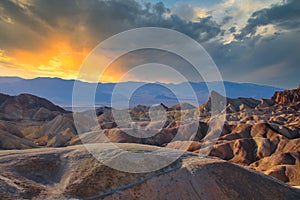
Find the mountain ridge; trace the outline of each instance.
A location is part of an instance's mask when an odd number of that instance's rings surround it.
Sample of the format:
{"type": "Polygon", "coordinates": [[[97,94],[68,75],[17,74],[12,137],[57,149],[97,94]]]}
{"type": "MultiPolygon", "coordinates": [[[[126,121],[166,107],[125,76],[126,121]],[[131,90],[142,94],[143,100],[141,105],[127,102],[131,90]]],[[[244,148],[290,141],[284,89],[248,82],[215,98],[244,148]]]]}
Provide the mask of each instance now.
{"type": "MultiPolygon", "coordinates": [[[[196,101],[192,103],[193,97],[188,92],[187,88],[190,84],[197,96],[199,105],[206,102],[209,96],[209,91],[205,82],[188,82],[176,84],[172,83],[157,83],[135,82],[122,82],[120,86],[129,88],[139,84],[145,84],[144,86],[135,91],[130,101],[130,106],[134,106],[139,104],[150,105],[162,103],[169,106],[175,105],[179,103],[177,97],[186,101],[191,104],[195,105],[196,101]],[[178,91],[179,96],[174,95],[171,90],[178,91]]],[[[10,95],[17,95],[23,93],[28,93],[45,98],[63,107],[71,107],[72,103],[72,96],[74,80],[66,80],[58,78],[46,78],[24,79],[17,77],[0,77],[0,93],[4,93],[10,95]]],[[[275,91],[281,91],[285,89],[270,86],[260,85],[249,83],[242,83],[224,82],[227,97],[231,98],[244,97],[249,97],[257,99],[266,98],[271,98],[275,91]]],[[[110,106],[112,93],[116,83],[98,83],[96,93],[95,103],[100,106],[110,106]]],[[[123,107],[127,106],[127,102],[123,95],[119,95],[120,98],[115,101],[123,107]]],[[[210,82],[211,87],[219,84],[218,82],[210,82]]],[[[81,82],[81,83],[94,84],[92,83],[81,82]]],[[[77,105],[81,107],[85,105],[77,105]]]]}

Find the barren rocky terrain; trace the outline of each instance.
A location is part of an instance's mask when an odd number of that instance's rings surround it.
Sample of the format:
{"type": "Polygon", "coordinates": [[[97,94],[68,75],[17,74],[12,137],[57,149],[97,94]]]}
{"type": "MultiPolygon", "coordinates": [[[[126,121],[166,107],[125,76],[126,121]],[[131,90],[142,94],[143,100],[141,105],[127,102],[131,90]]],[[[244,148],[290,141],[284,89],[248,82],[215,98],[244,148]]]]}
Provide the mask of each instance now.
{"type": "MultiPolygon", "coordinates": [[[[118,111],[108,107],[100,108],[96,110],[98,125],[83,125],[79,135],[74,123],[72,114],[44,99],[30,95],[25,94],[17,96],[0,95],[0,163],[0,195],[8,199],[21,198],[75,198],[140,199],[146,198],[151,199],[181,197],[188,199],[204,199],[217,197],[223,199],[300,199],[299,192],[289,186],[300,186],[300,86],[298,89],[276,92],[271,99],[263,99],[259,100],[248,98],[227,99],[226,108],[219,113],[226,114],[226,120],[219,138],[205,157],[198,156],[205,138],[210,132],[211,117],[211,98],[204,104],[198,107],[187,104],[177,105],[170,107],[160,104],[156,108],[140,105],[128,110],[118,111]],[[142,151],[149,148],[164,148],[191,151],[181,158],[169,168],[147,174],[125,174],[101,165],[80,145],[82,140],[86,143],[139,143],[153,146],[131,146],[134,144],[123,144],[124,148],[138,148],[142,151]],[[145,138],[135,137],[126,133],[134,131],[141,127],[156,133],[150,137],[145,138]],[[121,124],[117,123],[112,115],[115,111],[122,118],[123,114],[129,112],[131,119],[124,117],[121,124]],[[161,107],[167,114],[166,120],[155,120],[155,113],[161,112],[161,107]],[[195,124],[195,117],[200,117],[196,124],[199,128],[187,138],[195,124]],[[182,125],[180,119],[185,119],[182,125]],[[181,139],[176,139],[179,133],[181,139]]],[[[91,112],[86,111],[78,114],[88,122],[91,112]]],[[[219,94],[212,92],[215,99],[222,98],[219,94]]],[[[106,144],[100,144],[98,148],[103,149],[106,144]]]]}
{"type": "MultiPolygon", "coordinates": [[[[0,152],[0,194],[3,199],[300,199],[300,191],[290,187],[282,182],[270,177],[225,161],[215,158],[202,156],[192,153],[184,153],[182,157],[169,166],[153,172],[145,173],[128,173],[116,170],[103,165],[87,152],[83,145],[60,148],[46,148],[18,151],[14,150],[4,151],[0,152]]],[[[119,144],[120,148],[133,152],[141,152],[156,151],[158,147],[134,144],[119,144]]],[[[120,157],[121,153],[116,149],[111,149],[107,144],[89,144],[89,147],[95,151],[104,154],[112,154],[116,158],[120,157]]],[[[171,155],[176,150],[165,149],[171,155]]]]}

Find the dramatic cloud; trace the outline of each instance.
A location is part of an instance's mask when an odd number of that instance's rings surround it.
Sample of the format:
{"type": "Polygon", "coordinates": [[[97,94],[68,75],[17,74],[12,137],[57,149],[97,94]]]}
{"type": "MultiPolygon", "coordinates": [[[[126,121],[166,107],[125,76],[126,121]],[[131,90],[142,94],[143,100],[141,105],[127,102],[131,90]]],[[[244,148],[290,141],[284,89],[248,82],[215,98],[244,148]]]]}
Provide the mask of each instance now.
{"type": "MultiPolygon", "coordinates": [[[[225,80],[232,81],[261,83],[285,87],[295,87],[299,82],[299,58],[298,53],[300,49],[299,27],[300,19],[300,1],[296,0],[212,0],[198,1],[194,0],[184,1],[167,0],[162,3],[157,0],[149,2],[144,0],[31,0],[19,1],[15,0],[1,0],[0,5],[0,67],[2,76],[19,76],[27,78],[32,78],[40,76],[68,78],[76,78],[81,62],[96,45],[105,39],[124,30],[140,27],[163,27],[179,31],[191,37],[204,45],[218,66],[225,80]]],[[[112,70],[105,81],[116,81],[116,77],[129,70],[131,65],[140,64],[158,59],[165,60],[165,64],[173,65],[177,69],[184,71],[193,81],[197,80],[190,65],[182,60],[175,61],[174,55],[170,55],[161,52],[146,51],[128,55],[113,64],[114,70],[112,70]]],[[[144,74],[137,74],[135,80],[145,79],[144,74]]],[[[165,82],[175,81],[171,77],[165,76],[165,82]]]]}
{"type": "Polygon", "coordinates": [[[253,35],[257,32],[258,27],[270,25],[271,24],[281,30],[299,29],[300,21],[300,1],[298,0],[288,0],[286,4],[273,6],[273,7],[260,10],[253,13],[246,26],[242,29],[240,34],[235,34],[235,38],[240,40],[243,39],[248,36],[249,37],[253,35]]]}
{"type": "Polygon", "coordinates": [[[168,28],[179,31],[201,42],[204,42],[214,38],[221,33],[221,27],[208,16],[200,19],[196,22],[187,21],[174,14],[161,2],[153,4],[149,3],[142,4],[132,0],[114,0],[110,1],[102,0],[88,0],[90,1],[80,0],[76,1],[72,0],[30,0],[21,2],[17,1],[4,0],[0,2],[1,17],[0,20],[0,50],[2,50],[2,56],[0,60],[3,69],[6,67],[2,74],[11,75],[11,68],[17,69],[22,68],[22,76],[28,78],[34,77],[38,75],[43,76],[59,76],[65,78],[76,78],[76,73],[82,61],[89,51],[97,45],[101,41],[119,32],[133,28],[151,26],[168,28]],[[5,57],[10,58],[9,60],[3,58],[5,57]]]}
{"type": "Polygon", "coordinates": [[[74,45],[81,44],[85,46],[90,43],[93,44],[121,31],[132,28],[148,26],[156,26],[174,29],[185,33],[200,41],[205,41],[214,37],[221,32],[220,26],[213,21],[209,15],[195,22],[186,21],[176,15],[170,14],[170,10],[165,7],[163,3],[151,4],[152,3],[140,4],[133,0],[123,0],[103,1],[93,0],[87,1],[81,0],[77,1],[71,0],[53,0],[49,1],[45,0],[36,0],[26,1],[27,3],[22,4],[6,0],[0,2],[2,12],[1,33],[2,38],[1,45],[12,46],[10,42],[16,42],[17,47],[32,48],[32,46],[40,43],[43,38],[37,38],[38,43],[31,41],[39,35],[47,40],[50,35],[68,34],[66,36],[74,41],[74,45]],[[207,33],[203,39],[200,33],[207,33]],[[18,45],[20,41],[24,41],[22,46],[18,45]],[[21,35],[25,36],[29,41],[24,39],[21,35]],[[25,30],[28,35],[23,35],[25,30]],[[12,36],[11,32],[16,32],[12,36]],[[11,21],[9,24],[8,19],[11,21]]]}
{"type": "Polygon", "coordinates": [[[208,51],[212,56],[217,65],[221,69],[224,80],[232,80],[240,82],[253,82],[263,84],[280,86],[281,87],[296,87],[299,82],[300,66],[299,68],[300,58],[297,54],[300,50],[300,36],[299,32],[289,32],[284,34],[265,37],[255,36],[250,38],[246,38],[243,42],[238,41],[225,45],[220,44],[220,42],[216,42],[207,44],[205,46],[208,51]]]}

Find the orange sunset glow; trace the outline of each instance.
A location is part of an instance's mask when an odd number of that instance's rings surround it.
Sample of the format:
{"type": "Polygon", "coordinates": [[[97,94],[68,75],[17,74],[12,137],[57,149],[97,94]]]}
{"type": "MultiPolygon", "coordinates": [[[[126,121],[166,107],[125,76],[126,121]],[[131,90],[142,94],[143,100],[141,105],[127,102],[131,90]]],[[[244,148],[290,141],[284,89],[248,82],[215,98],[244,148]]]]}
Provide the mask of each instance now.
{"type": "MultiPolygon", "coordinates": [[[[85,59],[89,54],[92,48],[74,49],[70,43],[65,41],[54,41],[49,47],[42,50],[38,52],[31,52],[19,49],[16,49],[10,52],[0,51],[0,62],[3,62],[0,66],[2,73],[8,76],[18,76],[26,79],[30,79],[38,77],[50,77],[52,78],[57,77],[65,79],[76,79],[81,65],[85,59]],[[4,64],[8,67],[3,67],[4,64]]],[[[122,68],[118,65],[121,63],[113,63],[102,75],[99,81],[104,83],[109,82],[117,82],[121,78],[122,74],[122,68]]],[[[87,78],[82,81],[91,81],[87,78]]]]}
{"type": "Polygon", "coordinates": [[[90,50],[89,48],[86,48],[75,50],[72,47],[68,42],[64,41],[55,41],[49,47],[37,52],[30,52],[25,50],[19,49],[15,49],[11,51],[4,51],[0,52],[0,60],[2,63],[0,66],[4,64],[10,67],[5,68],[3,66],[2,73],[8,76],[19,76],[23,78],[35,78],[37,75],[41,77],[59,77],[67,79],[72,79],[76,78],[79,69],[81,64],[84,59],[88,54],[90,50]]]}

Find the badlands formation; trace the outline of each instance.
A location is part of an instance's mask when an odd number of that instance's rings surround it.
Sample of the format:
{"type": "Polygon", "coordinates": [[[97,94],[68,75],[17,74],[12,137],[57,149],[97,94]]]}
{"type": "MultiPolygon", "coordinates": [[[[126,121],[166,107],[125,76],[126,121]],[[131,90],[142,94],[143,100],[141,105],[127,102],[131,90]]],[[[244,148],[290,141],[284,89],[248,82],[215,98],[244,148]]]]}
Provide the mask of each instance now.
{"type": "MultiPolygon", "coordinates": [[[[206,199],[285,199],[287,200],[300,198],[300,191],[290,187],[282,182],[271,177],[216,158],[202,156],[192,153],[184,153],[177,161],[166,167],[149,173],[128,173],[112,169],[102,164],[87,152],[84,147],[82,145],[60,148],[48,148],[24,150],[20,151],[14,150],[2,151],[0,154],[0,193],[1,199],[104,199],[108,200],[115,199],[206,199]]],[[[155,151],[160,147],[136,144],[120,144],[119,147],[128,151],[135,152],[144,152],[155,151]]],[[[118,149],[110,148],[105,144],[97,145],[89,144],[89,148],[97,152],[104,154],[113,154],[114,158],[118,159],[121,154],[118,149]]],[[[166,153],[172,154],[177,150],[165,149],[166,153]]]]}
{"type": "MultiPolygon", "coordinates": [[[[248,98],[226,99],[226,108],[220,112],[227,115],[220,136],[207,155],[198,154],[203,148],[204,140],[211,130],[211,98],[204,104],[198,107],[187,104],[178,105],[171,107],[160,105],[168,115],[165,121],[151,121],[149,111],[158,112],[149,107],[140,105],[128,110],[132,120],[124,117],[122,121],[126,126],[121,127],[113,118],[114,109],[107,107],[98,108],[96,112],[98,124],[94,126],[89,125],[81,127],[78,134],[73,118],[73,114],[53,104],[45,99],[26,94],[16,96],[0,95],[0,191],[1,199],[186,199],[300,199],[300,193],[296,187],[300,185],[300,88],[276,93],[271,99],[263,99],[259,100],[248,98]],[[149,173],[129,173],[118,171],[103,165],[99,162],[81,145],[82,141],[86,142],[88,147],[104,154],[112,152],[114,157],[118,158],[121,153],[116,149],[112,149],[104,143],[110,142],[119,143],[119,147],[133,152],[146,152],[161,149],[171,156],[175,152],[180,152],[184,155],[169,166],[149,173]],[[147,138],[135,137],[127,133],[135,130],[137,126],[153,131],[157,133],[147,138]],[[195,124],[195,116],[200,117],[196,124],[197,130],[191,133],[195,124]],[[182,117],[186,122],[180,125],[182,117]]],[[[84,119],[89,120],[90,112],[77,113],[84,119]]],[[[214,92],[210,95],[216,99],[224,99],[218,94],[214,92]]],[[[118,113],[122,120],[123,111],[118,113]]]]}

